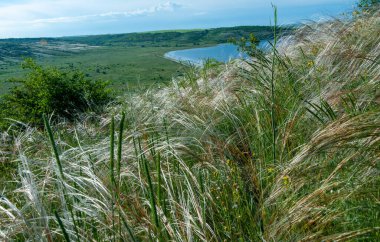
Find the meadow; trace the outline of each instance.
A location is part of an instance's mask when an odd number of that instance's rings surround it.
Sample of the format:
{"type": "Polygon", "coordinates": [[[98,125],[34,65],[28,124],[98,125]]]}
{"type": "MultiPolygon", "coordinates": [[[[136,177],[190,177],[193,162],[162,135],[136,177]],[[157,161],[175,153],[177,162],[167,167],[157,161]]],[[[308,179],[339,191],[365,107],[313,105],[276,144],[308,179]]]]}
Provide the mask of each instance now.
{"type": "Polygon", "coordinates": [[[138,33],[91,36],[55,38],[23,39],[14,39],[0,40],[0,94],[6,93],[13,83],[9,82],[9,78],[21,77],[26,72],[21,69],[20,64],[25,57],[32,57],[39,63],[46,66],[56,66],[63,70],[78,69],[85,73],[88,78],[106,80],[111,82],[115,90],[120,94],[130,89],[135,90],[141,87],[142,89],[157,84],[164,85],[170,82],[171,78],[183,74],[184,66],[164,58],[164,54],[170,51],[198,47],[204,47],[227,42],[233,38],[238,39],[250,33],[254,33],[263,40],[272,36],[271,27],[251,26],[241,27],[223,28],[200,30],[175,30],[138,33]]]}
{"type": "MultiPolygon", "coordinates": [[[[173,75],[178,75],[184,71],[183,66],[175,62],[165,59],[163,55],[174,48],[164,47],[100,47],[95,49],[82,51],[82,53],[57,56],[46,58],[38,61],[41,65],[48,66],[58,66],[62,70],[73,70],[78,69],[84,72],[88,78],[112,81],[112,85],[120,94],[126,92],[130,88],[135,89],[140,85],[143,87],[160,83],[161,84],[167,83],[173,75]]],[[[9,68],[1,77],[4,80],[14,77],[21,77],[25,73],[21,68],[19,63],[9,68]]]]}

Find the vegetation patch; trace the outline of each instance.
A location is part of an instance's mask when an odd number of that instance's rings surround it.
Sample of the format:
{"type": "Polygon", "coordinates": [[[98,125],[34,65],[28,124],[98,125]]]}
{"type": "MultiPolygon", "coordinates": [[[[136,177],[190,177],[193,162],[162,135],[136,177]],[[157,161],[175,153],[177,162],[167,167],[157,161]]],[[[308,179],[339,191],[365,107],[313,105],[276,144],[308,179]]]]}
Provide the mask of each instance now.
{"type": "Polygon", "coordinates": [[[29,71],[23,78],[11,80],[20,84],[12,88],[8,94],[4,95],[0,101],[0,113],[1,123],[3,126],[9,123],[9,119],[15,120],[32,125],[42,125],[42,114],[54,114],[54,117],[66,119],[72,122],[78,114],[90,111],[99,112],[103,106],[112,100],[111,90],[107,88],[108,83],[100,81],[93,81],[85,77],[83,73],[76,71],[64,72],[52,67],[45,68],[39,65],[29,58],[23,64],[23,68],[29,71]]]}

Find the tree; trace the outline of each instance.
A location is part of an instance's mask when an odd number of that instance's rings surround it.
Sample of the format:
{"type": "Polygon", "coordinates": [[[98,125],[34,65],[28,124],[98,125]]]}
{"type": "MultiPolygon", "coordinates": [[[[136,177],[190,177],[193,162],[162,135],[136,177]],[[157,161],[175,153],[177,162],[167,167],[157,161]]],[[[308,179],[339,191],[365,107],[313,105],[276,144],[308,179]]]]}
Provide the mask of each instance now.
{"type": "Polygon", "coordinates": [[[52,67],[44,68],[31,59],[27,59],[21,66],[29,71],[22,79],[13,79],[17,84],[13,89],[0,100],[0,124],[4,122],[4,118],[9,118],[34,125],[43,125],[42,115],[54,113],[56,117],[64,118],[68,120],[73,121],[78,114],[90,110],[97,111],[111,100],[112,96],[110,91],[107,87],[109,83],[101,81],[94,81],[87,79],[83,73],[79,71],[72,71],[64,72],[52,67]]]}

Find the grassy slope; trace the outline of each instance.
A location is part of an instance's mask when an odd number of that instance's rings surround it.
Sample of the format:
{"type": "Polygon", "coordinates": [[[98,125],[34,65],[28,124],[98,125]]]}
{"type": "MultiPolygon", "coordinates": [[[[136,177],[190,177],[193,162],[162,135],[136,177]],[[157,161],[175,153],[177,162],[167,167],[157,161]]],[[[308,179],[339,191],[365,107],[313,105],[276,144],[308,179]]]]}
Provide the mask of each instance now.
{"type": "Polygon", "coordinates": [[[177,78],[172,86],[124,96],[101,117],[94,117],[89,114],[76,124],[61,123],[52,125],[49,138],[46,131],[29,128],[12,137],[12,130],[2,133],[2,140],[15,139],[14,146],[6,146],[10,159],[20,167],[18,175],[11,181],[3,183],[3,197],[0,201],[0,237],[23,240],[63,240],[64,234],[71,240],[111,240],[246,241],[336,241],[357,240],[376,241],[379,237],[379,153],[380,121],[379,112],[379,34],[379,12],[347,22],[335,21],[303,27],[292,37],[283,42],[275,54],[263,56],[256,52],[257,61],[253,63],[237,61],[226,66],[207,66],[201,70],[188,70],[183,77],[177,78]],[[14,191],[13,183],[22,188],[14,191]]]}

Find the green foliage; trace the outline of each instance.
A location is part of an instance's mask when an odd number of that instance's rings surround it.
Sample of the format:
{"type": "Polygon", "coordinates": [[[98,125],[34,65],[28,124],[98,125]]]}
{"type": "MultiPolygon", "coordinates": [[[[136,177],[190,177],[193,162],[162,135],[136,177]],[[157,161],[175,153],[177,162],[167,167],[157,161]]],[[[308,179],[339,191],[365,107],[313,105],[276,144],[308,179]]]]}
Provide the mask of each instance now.
{"type": "Polygon", "coordinates": [[[50,114],[54,113],[56,117],[67,119],[71,121],[74,120],[76,115],[90,110],[95,111],[100,111],[100,107],[108,103],[111,99],[111,92],[107,88],[108,82],[94,81],[86,79],[83,73],[78,71],[64,72],[52,67],[44,68],[31,59],[26,59],[22,67],[30,71],[22,78],[11,80],[18,83],[10,92],[3,97],[0,103],[1,110],[0,115],[2,119],[1,123],[5,124],[4,119],[13,119],[34,125],[40,125],[43,123],[42,114],[50,114]]]}
{"type": "Polygon", "coordinates": [[[271,38],[272,34],[272,29],[267,26],[240,26],[236,27],[229,27],[199,30],[185,31],[187,32],[179,31],[150,32],[142,33],[134,33],[110,35],[101,35],[81,37],[66,37],[59,39],[61,40],[73,43],[80,43],[94,45],[117,46],[115,45],[139,46],[143,45],[148,46],[159,46],[163,47],[174,46],[185,46],[190,43],[194,45],[209,43],[207,44],[224,43],[231,38],[240,38],[249,35],[249,33],[254,33],[261,39],[271,38]]]}
{"type": "Polygon", "coordinates": [[[260,42],[260,40],[256,37],[254,33],[250,33],[248,38],[244,37],[242,37],[239,39],[230,38],[229,42],[235,44],[241,52],[243,52],[250,56],[257,56],[262,55],[262,51],[261,50],[257,48],[257,46],[260,42]]]}
{"type": "Polygon", "coordinates": [[[354,17],[357,17],[363,14],[376,12],[379,8],[380,4],[380,0],[359,0],[357,3],[357,7],[355,11],[353,13],[354,17]]]}
{"type": "Polygon", "coordinates": [[[372,7],[373,6],[380,3],[380,0],[360,0],[358,4],[358,7],[363,9],[372,7]]]}

